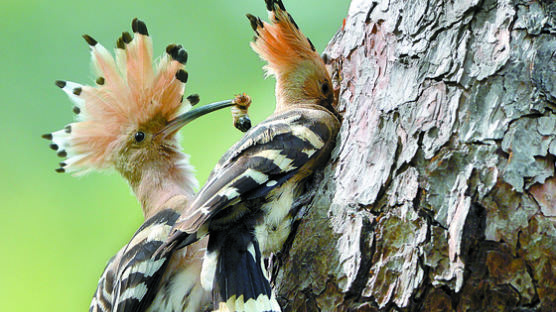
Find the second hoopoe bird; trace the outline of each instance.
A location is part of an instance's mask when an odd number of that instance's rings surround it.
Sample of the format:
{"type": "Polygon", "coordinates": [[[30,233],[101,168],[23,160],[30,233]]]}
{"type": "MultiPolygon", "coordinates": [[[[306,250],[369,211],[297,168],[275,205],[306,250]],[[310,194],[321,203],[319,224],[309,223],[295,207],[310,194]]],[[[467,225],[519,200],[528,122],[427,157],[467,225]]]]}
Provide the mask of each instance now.
{"type": "Polygon", "coordinates": [[[106,49],[90,36],[83,35],[91,49],[93,63],[98,75],[95,86],[87,86],[65,81],[57,81],[56,85],[66,92],[75,105],[74,110],[78,120],[59,131],[44,135],[45,139],[51,140],[51,148],[57,151],[58,156],[65,158],[56,172],[82,172],[113,167],[127,180],[141,204],[146,221],[136,232],[129,243],[110,260],[102,276],[90,307],[90,311],[202,311],[210,301],[210,294],[201,288],[199,277],[206,241],[173,254],[169,261],[150,262],[152,253],[162,245],[181,210],[191,202],[198,184],[186,154],[182,153],[176,134],[181,127],[198,117],[221,108],[232,106],[236,127],[246,131],[251,123],[245,114],[250,101],[248,96],[239,96],[234,99],[191,109],[200,100],[195,94],[184,99],[184,88],[188,78],[185,66],[188,56],[185,50],[179,45],[169,45],[154,70],[152,60],[152,42],[144,22],[134,18],[132,24],[134,35],[124,32],[118,40],[115,60],[106,49]]]}
{"type": "Polygon", "coordinates": [[[323,61],[308,38],[302,33],[280,0],[265,0],[271,23],[266,23],[251,15],[247,16],[256,35],[252,47],[267,64],[265,68],[267,73],[276,77],[276,110],[271,116],[252,129],[222,157],[210,176],[208,181],[178,218],[168,240],[156,253],[155,260],[163,260],[170,255],[208,235],[209,240],[202,267],[201,281],[204,288],[213,292],[214,308],[220,311],[281,311],[273,295],[262,258],[280,250],[290,232],[295,213],[292,209],[294,201],[304,192],[304,181],[317,169],[322,167],[328,159],[340,126],[340,117],[335,109],[336,103],[329,74],[323,61]]]}

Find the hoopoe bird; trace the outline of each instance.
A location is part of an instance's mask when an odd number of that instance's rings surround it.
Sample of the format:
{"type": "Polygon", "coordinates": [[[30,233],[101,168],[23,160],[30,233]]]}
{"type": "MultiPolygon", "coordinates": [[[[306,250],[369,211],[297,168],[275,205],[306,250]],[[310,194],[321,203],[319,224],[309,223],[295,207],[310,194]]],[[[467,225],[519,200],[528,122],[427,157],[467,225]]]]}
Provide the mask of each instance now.
{"type": "Polygon", "coordinates": [[[308,38],[300,31],[294,20],[286,10],[281,0],[265,0],[271,23],[263,22],[255,16],[247,15],[256,36],[251,45],[254,50],[267,64],[265,68],[268,74],[276,77],[276,108],[273,114],[250,131],[222,157],[206,183],[177,220],[167,241],[155,254],[155,260],[160,260],[208,235],[209,240],[202,266],[201,283],[205,289],[212,291],[214,306],[218,311],[280,311],[280,307],[273,296],[263,259],[271,253],[279,251],[290,233],[295,213],[292,208],[295,199],[301,196],[304,190],[304,182],[317,169],[323,167],[329,157],[339,130],[341,117],[335,109],[336,103],[330,76],[323,61],[308,38]]]}
{"type": "Polygon", "coordinates": [[[250,120],[246,114],[250,99],[246,94],[229,100],[190,109],[199,102],[198,94],[184,98],[184,90],[188,77],[185,67],[188,55],[182,46],[173,44],[168,46],[154,69],[152,61],[152,42],[144,22],[134,18],[132,25],[134,36],[126,32],[117,40],[115,58],[101,45],[89,35],[83,35],[91,49],[93,63],[98,75],[95,86],[82,85],[67,81],[57,81],[56,85],[66,93],[75,105],[73,110],[77,115],[77,121],[56,132],[44,135],[45,139],[51,140],[51,148],[57,151],[58,156],[66,158],[55,171],[80,174],[97,169],[115,168],[128,182],[141,204],[146,221],[140,227],[129,242],[108,263],[100,279],[89,311],[200,311],[210,304],[210,295],[200,285],[200,272],[206,241],[173,254],[167,261],[149,264],[152,254],[164,241],[183,207],[191,202],[197,183],[188,155],[182,153],[176,134],[179,129],[196,118],[218,109],[231,106],[236,127],[245,132],[250,126],[250,120]]]}

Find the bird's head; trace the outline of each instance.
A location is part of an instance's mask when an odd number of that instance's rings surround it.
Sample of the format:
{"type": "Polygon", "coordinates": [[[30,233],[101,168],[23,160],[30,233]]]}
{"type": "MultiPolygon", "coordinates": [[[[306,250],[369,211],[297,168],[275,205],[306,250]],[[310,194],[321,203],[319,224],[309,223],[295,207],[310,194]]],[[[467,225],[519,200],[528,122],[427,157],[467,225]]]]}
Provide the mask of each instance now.
{"type": "Polygon", "coordinates": [[[152,43],[145,24],[135,18],[132,23],[133,36],[125,31],[118,40],[115,59],[102,45],[88,35],[83,35],[91,49],[92,58],[98,77],[94,86],[82,85],[66,81],[57,81],[56,85],[66,92],[75,105],[73,110],[77,115],[77,121],[68,125],[64,129],[42,136],[52,141],[50,146],[62,157],[66,158],[56,171],[83,173],[95,169],[116,168],[132,185],[140,179],[144,168],[149,168],[153,172],[165,172],[179,169],[180,165],[187,166],[187,156],[181,153],[176,134],[179,129],[190,121],[207,113],[227,106],[223,105],[191,109],[200,100],[196,94],[184,99],[184,88],[189,76],[184,68],[187,61],[187,52],[179,45],[170,44],[154,68],[152,60],[152,43]]]}
{"type": "Polygon", "coordinates": [[[277,104],[277,110],[282,110],[297,104],[317,104],[333,110],[336,104],[331,79],[322,59],[311,42],[301,31],[290,14],[286,10],[281,0],[265,0],[271,23],[264,22],[259,18],[249,14],[247,16],[255,33],[254,40],[251,44],[252,48],[261,58],[267,62],[265,69],[268,75],[275,75],[277,82],[276,88],[277,104]]]}

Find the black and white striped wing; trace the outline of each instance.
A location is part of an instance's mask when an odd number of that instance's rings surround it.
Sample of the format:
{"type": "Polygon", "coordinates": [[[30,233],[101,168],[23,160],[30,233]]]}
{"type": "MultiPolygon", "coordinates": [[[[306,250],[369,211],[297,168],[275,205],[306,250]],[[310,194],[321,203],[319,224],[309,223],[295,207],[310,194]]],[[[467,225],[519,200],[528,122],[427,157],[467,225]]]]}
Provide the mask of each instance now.
{"type": "Polygon", "coordinates": [[[117,271],[119,260],[123,251],[123,249],[118,252],[118,254],[110,259],[104,270],[98,283],[97,288],[94,295],[90,305],[89,312],[107,312],[112,311],[112,303],[114,284],[114,278],[117,271]]]}
{"type": "Polygon", "coordinates": [[[107,311],[130,312],[145,311],[151,304],[156,294],[159,281],[164,273],[171,255],[154,260],[152,256],[166,239],[179,214],[173,210],[166,208],[147,220],[143,224],[136,232],[131,240],[119,254],[117,264],[109,263],[103,274],[91,306],[91,311],[107,311]],[[107,294],[101,298],[111,299],[110,304],[103,302],[100,306],[99,294],[107,294]],[[93,304],[100,308],[93,309],[93,304]]]}
{"type": "Polygon", "coordinates": [[[324,120],[312,120],[305,116],[302,109],[298,109],[279,115],[267,120],[248,132],[243,139],[228,151],[213,172],[209,180],[196,197],[190,208],[184,212],[173,228],[178,232],[195,233],[203,223],[214,215],[238,202],[249,199],[260,198],[289,179],[301,168],[312,159],[316,158],[328,147],[333,140],[331,136],[332,132],[324,120]]]}

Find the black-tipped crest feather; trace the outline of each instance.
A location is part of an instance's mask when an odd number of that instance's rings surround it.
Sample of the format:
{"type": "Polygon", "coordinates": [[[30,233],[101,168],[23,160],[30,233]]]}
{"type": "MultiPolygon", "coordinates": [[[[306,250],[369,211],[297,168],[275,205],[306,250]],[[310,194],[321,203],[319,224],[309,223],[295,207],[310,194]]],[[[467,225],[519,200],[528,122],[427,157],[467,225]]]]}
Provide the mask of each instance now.
{"type": "Polygon", "coordinates": [[[134,33],[139,33],[139,34],[148,36],[148,31],[145,23],[137,18],[134,18],[132,22],[132,29],[134,33]]]}
{"type": "Polygon", "coordinates": [[[56,80],[55,82],[56,86],[58,86],[60,88],[64,88],[66,86],[66,82],[61,80],[56,80]]]}
{"type": "Polygon", "coordinates": [[[173,59],[185,65],[187,63],[188,57],[188,53],[181,45],[171,44],[167,46],[166,51],[172,58],[173,59]]]}
{"type": "Polygon", "coordinates": [[[82,36],[90,46],[95,46],[98,42],[90,36],[86,34],[85,34],[82,36]]]}
{"type": "Polygon", "coordinates": [[[277,4],[280,9],[284,11],[286,10],[283,3],[282,4],[282,0],[265,0],[266,6],[268,11],[274,11],[275,9],[274,3],[275,4],[277,4]]]}
{"type": "Polygon", "coordinates": [[[185,70],[181,69],[177,71],[175,77],[176,75],[176,79],[177,79],[183,83],[187,83],[188,78],[188,74],[185,70]]]}
{"type": "Polygon", "coordinates": [[[257,34],[258,36],[257,27],[258,29],[258,24],[257,17],[251,14],[246,14],[246,16],[249,20],[252,28],[257,34]]]}
{"type": "Polygon", "coordinates": [[[116,46],[117,48],[123,50],[125,49],[125,45],[123,41],[122,37],[121,37],[117,39],[116,46]]]}
{"type": "Polygon", "coordinates": [[[123,41],[126,44],[128,44],[132,41],[132,37],[130,33],[128,32],[122,32],[122,37],[121,37],[123,41]]]}
{"type": "Polygon", "coordinates": [[[200,101],[200,96],[197,94],[192,94],[188,96],[187,99],[192,106],[193,106],[199,103],[200,101]]]}

